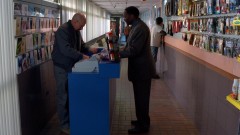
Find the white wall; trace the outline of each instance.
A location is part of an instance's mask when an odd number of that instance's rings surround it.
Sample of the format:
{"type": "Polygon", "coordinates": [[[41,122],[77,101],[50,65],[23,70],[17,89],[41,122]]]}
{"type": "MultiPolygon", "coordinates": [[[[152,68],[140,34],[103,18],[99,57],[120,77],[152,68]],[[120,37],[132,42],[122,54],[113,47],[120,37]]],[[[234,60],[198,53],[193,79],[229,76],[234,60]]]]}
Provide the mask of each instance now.
{"type": "Polygon", "coordinates": [[[109,31],[110,31],[110,14],[105,10],[91,2],[90,2],[87,0],[62,0],[62,23],[64,23],[70,19],[71,19],[73,15],[77,12],[81,12],[85,14],[87,19],[87,23],[83,30],[81,31],[84,41],[89,41],[104,34],[109,31]]]}
{"type": "Polygon", "coordinates": [[[13,9],[13,1],[11,0],[1,0],[0,3],[0,135],[19,135],[21,134],[20,125],[20,120],[19,101],[17,87],[17,82],[16,78],[17,70],[16,65],[16,60],[15,56],[16,52],[16,43],[14,39],[15,31],[15,29],[11,26],[14,26],[13,9]]]}

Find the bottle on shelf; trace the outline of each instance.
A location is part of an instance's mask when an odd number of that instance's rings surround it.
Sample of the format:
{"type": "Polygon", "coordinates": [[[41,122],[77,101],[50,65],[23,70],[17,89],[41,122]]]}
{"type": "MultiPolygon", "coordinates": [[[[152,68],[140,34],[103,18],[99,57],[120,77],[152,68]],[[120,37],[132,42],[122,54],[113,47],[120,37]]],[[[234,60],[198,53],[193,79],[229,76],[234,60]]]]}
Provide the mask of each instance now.
{"type": "Polygon", "coordinates": [[[237,79],[238,81],[237,93],[238,91],[237,96],[238,101],[240,101],[240,85],[239,81],[240,79],[237,79]]]}
{"type": "Polygon", "coordinates": [[[115,44],[112,50],[109,50],[109,60],[112,62],[119,62],[120,60],[119,49],[116,48],[116,46],[115,44]]]}
{"type": "Polygon", "coordinates": [[[112,32],[108,32],[110,33],[107,33],[106,37],[107,47],[109,55],[109,60],[112,62],[118,62],[120,61],[119,48],[117,44],[117,40],[116,42],[114,35],[113,36],[112,32]]]}
{"type": "Polygon", "coordinates": [[[234,79],[234,81],[232,87],[232,96],[234,99],[238,99],[236,98],[240,99],[240,93],[238,94],[239,89],[240,91],[239,80],[240,79],[234,79]]]}

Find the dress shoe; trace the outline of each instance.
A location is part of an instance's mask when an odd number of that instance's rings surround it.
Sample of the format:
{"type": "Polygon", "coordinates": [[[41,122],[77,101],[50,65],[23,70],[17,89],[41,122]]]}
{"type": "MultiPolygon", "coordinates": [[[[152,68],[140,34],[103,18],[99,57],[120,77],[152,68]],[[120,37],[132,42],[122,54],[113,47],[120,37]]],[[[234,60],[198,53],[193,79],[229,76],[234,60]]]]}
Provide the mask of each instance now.
{"type": "Polygon", "coordinates": [[[137,120],[133,120],[132,119],[131,124],[135,126],[138,125],[139,122],[137,120]]]}
{"type": "Polygon", "coordinates": [[[153,79],[160,79],[159,74],[158,76],[157,74],[153,76],[153,79]]]}
{"type": "MultiPolygon", "coordinates": [[[[132,120],[131,123],[132,125],[137,126],[141,126],[138,120],[132,120]]],[[[150,126],[150,124],[145,124],[145,127],[149,128],[150,126]]]]}
{"type": "Polygon", "coordinates": [[[141,126],[135,126],[135,128],[129,129],[128,132],[130,134],[134,134],[147,133],[149,130],[149,128],[139,127],[141,126]]]}

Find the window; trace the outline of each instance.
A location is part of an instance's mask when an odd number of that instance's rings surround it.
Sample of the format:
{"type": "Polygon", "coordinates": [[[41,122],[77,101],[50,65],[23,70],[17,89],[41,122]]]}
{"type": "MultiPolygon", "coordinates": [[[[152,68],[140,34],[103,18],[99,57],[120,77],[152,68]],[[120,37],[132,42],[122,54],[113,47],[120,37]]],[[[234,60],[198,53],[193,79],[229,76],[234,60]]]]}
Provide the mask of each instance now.
{"type": "Polygon", "coordinates": [[[104,34],[109,31],[110,31],[110,14],[106,11],[100,7],[99,7],[93,3],[86,0],[63,0],[62,3],[63,14],[62,19],[62,23],[64,23],[70,19],[71,19],[73,15],[77,12],[80,12],[86,15],[87,20],[87,24],[86,25],[81,32],[82,34],[83,40],[86,42],[98,37],[104,34]]]}

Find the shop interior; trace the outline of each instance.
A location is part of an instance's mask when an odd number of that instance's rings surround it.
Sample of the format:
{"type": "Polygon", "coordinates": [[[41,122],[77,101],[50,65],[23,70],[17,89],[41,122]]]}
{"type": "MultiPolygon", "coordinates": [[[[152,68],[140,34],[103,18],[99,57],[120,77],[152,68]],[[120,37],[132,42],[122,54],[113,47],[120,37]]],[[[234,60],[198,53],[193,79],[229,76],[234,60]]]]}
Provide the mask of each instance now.
{"type": "Polygon", "coordinates": [[[240,0],[234,0],[0,0],[0,118],[0,135],[68,135],[60,130],[57,112],[56,82],[54,75],[54,65],[51,54],[54,47],[55,37],[59,27],[72,18],[75,13],[82,13],[86,18],[86,24],[80,32],[83,40],[88,47],[96,47],[105,57],[97,60],[89,54],[90,60],[76,64],[68,75],[69,82],[69,106],[71,125],[71,135],[128,135],[128,129],[132,127],[131,120],[136,120],[133,87],[128,78],[128,59],[120,58],[119,51],[127,46],[130,42],[125,35],[127,24],[124,19],[124,10],[131,5],[137,7],[140,13],[139,18],[148,26],[150,33],[155,24],[156,18],[161,17],[163,21],[163,29],[167,34],[163,39],[163,46],[158,48],[157,60],[155,64],[156,71],[159,77],[151,80],[151,89],[149,114],[151,119],[150,131],[143,135],[240,135],[240,129],[240,35],[240,0]],[[103,62],[105,60],[111,63],[103,62]]]}

